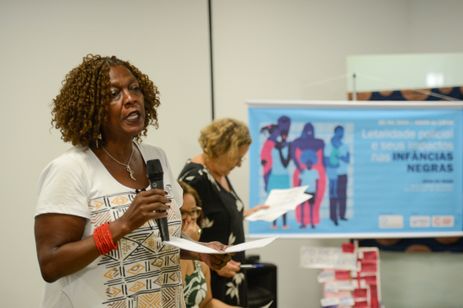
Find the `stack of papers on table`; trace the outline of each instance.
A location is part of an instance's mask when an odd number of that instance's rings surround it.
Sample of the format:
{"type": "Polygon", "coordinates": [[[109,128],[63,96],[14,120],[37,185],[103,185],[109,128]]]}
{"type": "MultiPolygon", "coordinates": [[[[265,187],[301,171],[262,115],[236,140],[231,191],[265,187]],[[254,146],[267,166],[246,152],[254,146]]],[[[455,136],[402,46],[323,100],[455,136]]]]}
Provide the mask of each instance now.
{"type": "Polygon", "coordinates": [[[264,204],[270,207],[267,209],[260,210],[246,217],[246,220],[250,221],[254,221],[261,220],[270,222],[274,220],[287,212],[296,208],[300,204],[310,199],[312,197],[305,193],[308,186],[301,186],[287,189],[277,189],[271,190],[264,204]]]}

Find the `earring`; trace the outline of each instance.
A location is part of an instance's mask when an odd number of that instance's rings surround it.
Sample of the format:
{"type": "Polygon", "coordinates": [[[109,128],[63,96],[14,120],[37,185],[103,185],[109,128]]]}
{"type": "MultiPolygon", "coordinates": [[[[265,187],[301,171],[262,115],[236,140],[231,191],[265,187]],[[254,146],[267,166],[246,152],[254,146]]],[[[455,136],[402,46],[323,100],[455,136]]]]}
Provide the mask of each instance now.
{"type": "Polygon", "coordinates": [[[99,148],[101,146],[102,142],[102,136],[100,132],[95,142],[96,144],[96,148],[99,148]]]}

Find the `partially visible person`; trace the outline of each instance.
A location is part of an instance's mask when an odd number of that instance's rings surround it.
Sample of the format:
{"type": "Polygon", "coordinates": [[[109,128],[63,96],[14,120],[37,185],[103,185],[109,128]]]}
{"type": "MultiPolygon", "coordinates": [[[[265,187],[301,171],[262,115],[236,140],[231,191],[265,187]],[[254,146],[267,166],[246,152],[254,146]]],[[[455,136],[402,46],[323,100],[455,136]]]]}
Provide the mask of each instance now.
{"type": "MultiPolygon", "coordinates": [[[[205,263],[198,260],[180,260],[183,280],[185,301],[187,308],[224,308],[235,307],[226,304],[219,300],[212,297],[211,284],[211,276],[209,267],[205,263]]],[[[183,204],[180,210],[182,217],[182,233],[195,241],[199,241],[201,232],[202,231],[199,225],[202,211],[199,197],[196,191],[189,185],[184,182],[178,181],[183,190],[183,204]]]]}
{"type": "MultiPolygon", "coordinates": [[[[87,55],[81,63],[67,74],[60,91],[53,101],[52,110],[52,123],[61,133],[63,141],[72,143],[73,147],[49,163],[42,172],[39,181],[39,193],[35,215],[35,237],[38,259],[43,279],[48,282],[42,307],[51,308],[94,307],[184,307],[179,249],[166,245],[161,241],[155,219],[167,216],[171,236],[180,236],[182,193],[177,181],[172,175],[166,155],[162,149],[141,143],[141,137],[146,135],[148,125],[153,124],[157,126],[157,108],[160,104],[158,89],[149,78],[130,63],[117,58],[87,55]],[[146,161],[159,158],[164,172],[165,189],[149,189],[149,181],[146,174],[146,161]]],[[[184,257],[199,258],[218,270],[230,259],[219,255],[200,255],[182,251],[184,257]]],[[[211,243],[217,250],[225,247],[219,243],[211,243]]]]}
{"type": "MultiPolygon", "coordinates": [[[[258,205],[245,213],[243,203],[234,189],[228,177],[229,173],[236,167],[241,166],[242,161],[252,142],[247,125],[235,119],[223,118],[214,121],[201,130],[199,142],[203,152],[188,161],[179,175],[179,179],[188,183],[197,191],[202,203],[204,216],[200,241],[218,241],[231,246],[245,242],[243,220],[244,216],[266,207],[265,205],[258,205]]],[[[230,305],[247,306],[247,297],[245,275],[240,270],[240,265],[245,259],[245,252],[237,252],[232,258],[221,270],[213,271],[211,276],[212,296],[230,305]]]]}

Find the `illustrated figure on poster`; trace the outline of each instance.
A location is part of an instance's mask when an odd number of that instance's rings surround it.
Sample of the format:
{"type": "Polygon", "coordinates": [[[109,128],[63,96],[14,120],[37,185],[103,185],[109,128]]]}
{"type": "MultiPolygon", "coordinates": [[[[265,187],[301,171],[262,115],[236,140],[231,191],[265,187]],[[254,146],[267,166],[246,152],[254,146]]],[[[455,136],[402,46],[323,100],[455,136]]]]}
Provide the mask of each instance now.
{"type": "Polygon", "coordinates": [[[296,208],[296,221],[303,227],[309,224],[314,228],[320,221],[319,211],[325,190],[326,186],[326,173],[324,163],[323,165],[324,149],[325,145],[323,140],[315,137],[315,133],[314,126],[309,122],[305,124],[300,136],[292,142],[291,149],[291,156],[296,166],[293,176],[293,186],[301,186],[304,171],[313,170],[317,172],[318,176],[315,187],[316,187],[315,196],[296,208]],[[309,170],[307,165],[307,158],[312,156],[311,162],[313,162],[309,170]],[[312,208],[309,202],[313,202],[312,208]],[[304,209],[310,208],[312,209],[308,211],[304,209]],[[309,154],[311,151],[314,155],[309,154]]]}
{"type": "Polygon", "coordinates": [[[339,220],[347,220],[346,216],[347,196],[347,170],[350,159],[350,153],[347,145],[343,143],[344,131],[344,126],[336,126],[334,130],[334,134],[326,148],[325,156],[324,158],[329,181],[329,193],[330,209],[329,207],[330,218],[336,226],[339,224],[339,220]]]}
{"type": "MultiPolygon", "coordinates": [[[[287,167],[290,161],[290,144],[287,140],[291,123],[291,121],[289,117],[283,115],[279,117],[276,124],[267,125],[261,129],[261,133],[268,132],[269,136],[263,144],[261,152],[261,162],[263,169],[263,174],[265,191],[269,192],[273,189],[291,188],[291,179],[287,167]]],[[[282,229],[288,229],[286,213],[282,215],[283,224],[282,229]]],[[[273,228],[277,228],[277,219],[273,223],[273,228]]]]}
{"type": "MultiPolygon", "coordinates": [[[[313,219],[314,215],[313,211],[315,203],[315,199],[317,190],[319,175],[317,171],[313,169],[313,165],[317,162],[317,157],[315,152],[311,150],[307,150],[303,152],[301,159],[305,164],[307,168],[300,173],[301,186],[308,185],[308,187],[305,192],[307,194],[312,197],[310,199],[300,205],[299,204],[300,213],[300,217],[307,217],[306,213],[308,210],[308,219],[310,224],[312,228],[315,228],[315,224],[313,219]]],[[[307,225],[303,218],[300,224],[300,228],[306,228],[307,225]]]]}

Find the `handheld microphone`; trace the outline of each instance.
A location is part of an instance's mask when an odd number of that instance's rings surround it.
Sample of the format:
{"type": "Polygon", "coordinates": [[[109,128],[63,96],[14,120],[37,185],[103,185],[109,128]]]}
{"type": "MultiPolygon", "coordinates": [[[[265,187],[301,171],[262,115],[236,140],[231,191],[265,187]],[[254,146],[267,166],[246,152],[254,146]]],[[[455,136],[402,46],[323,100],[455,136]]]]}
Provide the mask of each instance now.
{"type": "MultiPolygon", "coordinates": [[[[163,172],[161,164],[159,159],[147,160],[147,175],[149,179],[151,188],[164,189],[163,176],[163,172]]],[[[161,236],[162,241],[169,241],[169,235],[167,219],[166,217],[155,219],[157,225],[161,236]]]]}

